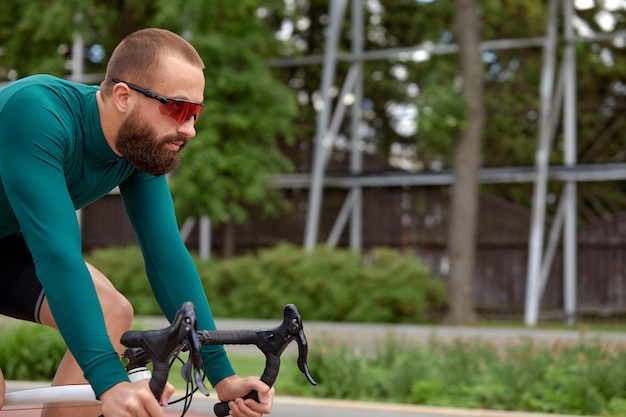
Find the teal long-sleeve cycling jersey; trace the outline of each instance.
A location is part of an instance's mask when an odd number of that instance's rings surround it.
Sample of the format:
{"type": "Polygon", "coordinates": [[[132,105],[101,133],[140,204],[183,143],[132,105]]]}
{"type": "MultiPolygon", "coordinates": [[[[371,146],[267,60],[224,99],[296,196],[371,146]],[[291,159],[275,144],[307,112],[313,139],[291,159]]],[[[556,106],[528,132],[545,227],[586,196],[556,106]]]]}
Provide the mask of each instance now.
{"type": "MultiPolygon", "coordinates": [[[[21,230],[33,257],[37,276],[42,284],[55,320],[63,337],[98,397],[115,384],[128,380],[122,365],[107,336],[103,316],[91,278],[83,259],[81,237],[75,210],[87,206],[118,186],[126,209],[144,256],[147,275],[158,302],[166,317],[171,321],[182,301],[192,301],[196,306],[199,328],[215,330],[215,323],[195,266],[179,234],[169,187],[164,176],[155,177],[135,168],[114,153],[106,141],[102,130],[96,98],[97,87],[75,83],[46,75],[34,75],[0,88],[0,238],[21,230]]],[[[208,346],[203,350],[209,381],[214,385],[234,372],[221,346],[208,346]]]]}

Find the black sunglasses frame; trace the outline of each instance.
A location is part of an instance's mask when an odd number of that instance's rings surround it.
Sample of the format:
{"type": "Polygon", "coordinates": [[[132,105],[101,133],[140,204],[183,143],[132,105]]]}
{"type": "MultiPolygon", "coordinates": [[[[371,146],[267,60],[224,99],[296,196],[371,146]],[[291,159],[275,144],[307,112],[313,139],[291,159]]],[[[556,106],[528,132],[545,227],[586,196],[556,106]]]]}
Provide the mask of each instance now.
{"type": "MultiPolygon", "coordinates": [[[[189,100],[164,96],[158,94],[152,90],[143,88],[134,84],[116,78],[112,78],[112,83],[122,83],[127,85],[130,89],[134,90],[143,94],[147,97],[158,101],[164,105],[171,101],[183,103],[187,103],[204,108],[204,103],[199,103],[189,100]]],[[[197,114],[195,117],[197,118],[197,114]]]]}

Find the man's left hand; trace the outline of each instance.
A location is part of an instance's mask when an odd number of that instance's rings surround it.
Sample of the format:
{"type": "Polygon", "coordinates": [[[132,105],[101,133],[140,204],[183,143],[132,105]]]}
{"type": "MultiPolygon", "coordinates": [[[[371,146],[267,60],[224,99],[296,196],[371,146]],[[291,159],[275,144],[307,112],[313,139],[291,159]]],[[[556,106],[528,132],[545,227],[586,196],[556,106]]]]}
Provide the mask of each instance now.
{"type": "Polygon", "coordinates": [[[236,375],[232,375],[219,382],[215,387],[218,397],[220,401],[228,401],[232,417],[257,417],[271,412],[274,396],[274,388],[271,388],[263,382],[257,377],[250,377],[242,378],[236,375]],[[259,402],[252,399],[243,400],[243,397],[254,390],[258,392],[259,402]]]}

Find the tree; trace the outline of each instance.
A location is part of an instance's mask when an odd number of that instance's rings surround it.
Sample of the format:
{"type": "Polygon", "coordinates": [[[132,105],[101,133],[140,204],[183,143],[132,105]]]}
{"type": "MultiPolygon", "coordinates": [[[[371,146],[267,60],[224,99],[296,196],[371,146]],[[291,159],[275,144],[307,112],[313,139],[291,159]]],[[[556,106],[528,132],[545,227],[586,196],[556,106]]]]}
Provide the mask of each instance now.
{"type": "MultiPolygon", "coordinates": [[[[112,9],[92,0],[51,1],[37,0],[30,1],[11,0],[0,2],[0,81],[10,81],[37,73],[47,73],[63,77],[70,73],[69,59],[71,59],[72,45],[75,34],[80,33],[86,45],[98,43],[103,44],[109,52],[117,40],[110,34],[110,27],[107,23],[114,15],[112,9]]],[[[103,70],[106,62],[97,62],[87,61],[87,71],[99,72],[103,70]]]]}
{"type": "MultiPolygon", "coordinates": [[[[257,179],[267,180],[274,172],[287,170],[289,164],[272,144],[255,147],[240,146],[256,139],[238,140],[260,128],[259,141],[277,139],[302,171],[309,171],[309,161],[300,162],[314,135],[320,68],[315,65],[268,69],[257,62],[287,55],[296,56],[321,54],[324,46],[323,35],[328,23],[328,0],[300,0],[286,3],[282,0],[198,1],[185,2],[128,0],[9,0],[0,2],[0,82],[42,71],[65,76],[75,31],[81,34],[87,46],[98,43],[109,53],[124,35],[143,26],[158,25],[185,34],[207,59],[207,95],[211,112],[198,123],[200,135],[192,152],[203,160],[185,160],[174,185],[176,202],[185,215],[198,215],[200,207],[211,215],[215,222],[240,222],[259,200],[268,211],[278,208],[279,194],[257,188],[257,179]],[[258,162],[260,152],[269,159],[268,168],[258,162]],[[189,204],[199,194],[201,205],[189,204]],[[295,118],[293,97],[299,97],[295,118]],[[204,185],[186,187],[193,181],[204,185]],[[261,115],[258,108],[269,109],[261,115]]],[[[409,169],[453,168],[455,143],[465,126],[465,104],[458,85],[460,69],[456,54],[435,55],[425,52],[421,54],[400,54],[384,59],[364,62],[364,120],[366,159],[375,157],[376,169],[405,169],[389,162],[396,144],[412,151],[409,169]],[[393,109],[412,109],[414,130],[397,129],[403,121],[393,109]]],[[[482,50],[482,58],[486,67],[483,96],[486,113],[482,158],[484,166],[532,166],[536,148],[538,97],[541,63],[541,48],[531,47],[506,50],[482,50]]],[[[578,42],[579,162],[624,162],[620,139],[626,117],[623,75],[626,65],[623,42],[578,42]]],[[[365,1],[366,50],[413,46],[450,46],[454,41],[454,2],[442,0],[365,1]]],[[[481,0],[476,2],[481,12],[485,40],[537,37],[545,35],[545,0],[481,0]]],[[[620,182],[581,183],[579,190],[581,216],[588,220],[626,209],[626,194],[620,182]]],[[[589,2],[593,7],[576,11],[579,27],[593,33],[605,33],[626,28],[626,11],[615,2],[589,2]],[[608,20],[614,27],[599,24],[608,20]]],[[[480,191],[530,206],[530,184],[483,185],[480,191]]],[[[344,170],[347,150],[337,144],[331,169],[344,170]]],[[[350,23],[344,25],[340,45],[341,51],[350,51],[350,23]]],[[[551,163],[560,163],[559,132],[551,156],[551,163]]],[[[103,72],[106,59],[102,63],[87,62],[87,72],[103,72]]],[[[337,81],[347,72],[348,64],[339,61],[337,81]]],[[[339,134],[349,136],[350,128],[347,120],[339,134]]],[[[557,194],[559,183],[550,184],[550,191],[557,194]]]]}
{"type": "Polygon", "coordinates": [[[260,2],[218,0],[209,2],[197,0],[185,2],[184,6],[170,2],[161,2],[153,21],[156,26],[169,28],[180,33],[189,33],[191,42],[205,59],[207,84],[205,92],[206,102],[205,116],[198,122],[198,135],[188,144],[188,150],[181,155],[181,167],[171,180],[177,211],[181,217],[209,215],[213,224],[226,224],[226,232],[223,241],[224,257],[234,254],[234,225],[246,221],[250,210],[261,210],[267,213],[275,213],[283,207],[282,195],[270,185],[273,175],[290,170],[292,165],[277,147],[278,139],[289,142],[291,138],[291,121],[295,113],[295,93],[274,78],[266,63],[269,58],[278,55],[281,46],[269,24],[257,15],[260,2]]]}
{"type": "Polygon", "coordinates": [[[454,183],[452,188],[451,209],[447,243],[451,269],[447,282],[450,301],[446,320],[453,324],[471,324],[476,318],[473,303],[473,283],[474,275],[479,186],[478,176],[481,165],[481,143],[485,119],[485,112],[483,100],[483,86],[484,74],[482,58],[480,52],[480,24],[476,0],[455,0],[455,37],[459,46],[459,58],[463,84],[462,90],[466,106],[467,122],[455,146],[454,169],[454,183]]]}
{"type": "MultiPolygon", "coordinates": [[[[197,124],[198,135],[181,155],[182,166],[170,181],[180,217],[209,215],[215,225],[224,223],[231,226],[246,220],[250,209],[273,213],[284,207],[283,196],[269,185],[274,174],[290,170],[292,165],[277,147],[278,139],[289,142],[295,106],[294,93],[275,78],[266,65],[268,59],[279,55],[282,44],[275,36],[273,26],[259,11],[264,8],[281,11],[283,2],[275,0],[242,0],[235,2],[227,0],[192,0],[182,3],[167,1],[147,2],[140,0],[71,0],[31,1],[11,0],[0,3],[0,80],[13,80],[31,74],[44,72],[59,76],[68,76],[74,36],[79,33],[86,47],[98,43],[109,55],[116,44],[127,34],[146,26],[156,26],[172,30],[188,38],[206,62],[206,111],[197,124]]],[[[106,58],[99,62],[86,61],[86,71],[104,73],[106,58]]],[[[226,255],[233,252],[233,227],[226,227],[225,243],[226,255]]]]}

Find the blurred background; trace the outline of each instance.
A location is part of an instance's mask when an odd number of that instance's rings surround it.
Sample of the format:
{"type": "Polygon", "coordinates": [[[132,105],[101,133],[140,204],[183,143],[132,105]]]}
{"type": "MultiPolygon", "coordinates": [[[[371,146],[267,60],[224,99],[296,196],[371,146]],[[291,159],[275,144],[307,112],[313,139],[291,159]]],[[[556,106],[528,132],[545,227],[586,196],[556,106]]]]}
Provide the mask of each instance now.
{"type": "MultiPolygon", "coordinates": [[[[131,0],[3,0],[0,5],[0,81],[4,84],[34,73],[48,73],[91,84],[100,83],[113,47],[128,33],[147,26],[165,27],[186,37],[198,50],[206,63],[206,114],[197,124],[198,134],[183,154],[181,168],[170,177],[182,232],[188,245],[202,259],[229,259],[290,243],[308,252],[321,245],[366,255],[383,246],[428,267],[431,275],[445,285],[448,301],[436,317],[458,324],[474,322],[478,318],[512,318],[534,326],[539,317],[573,322],[581,318],[621,318],[626,312],[626,207],[624,134],[626,125],[626,3],[622,0],[483,0],[477,1],[417,0],[189,0],[184,2],[131,0]]],[[[134,243],[134,236],[118,196],[114,193],[80,211],[85,252],[134,243]]]]}

